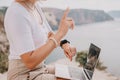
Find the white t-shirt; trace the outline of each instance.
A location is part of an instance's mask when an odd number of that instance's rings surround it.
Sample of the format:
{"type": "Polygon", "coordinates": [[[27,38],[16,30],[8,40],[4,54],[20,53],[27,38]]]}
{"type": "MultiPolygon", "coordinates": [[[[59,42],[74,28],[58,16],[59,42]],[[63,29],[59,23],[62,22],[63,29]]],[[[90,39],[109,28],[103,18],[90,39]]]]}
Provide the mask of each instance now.
{"type": "Polygon", "coordinates": [[[43,20],[43,24],[40,24],[39,22],[39,18],[37,18],[30,12],[20,4],[16,2],[13,2],[9,8],[8,9],[6,13],[4,22],[5,28],[5,29],[7,36],[10,46],[10,51],[9,60],[16,59],[21,59],[20,56],[21,55],[27,52],[32,51],[45,44],[47,40],[47,36],[49,31],[52,31],[45,17],[45,16],[42,11],[41,8],[40,4],[37,1],[36,5],[35,3],[36,7],[41,15],[43,20]]]}

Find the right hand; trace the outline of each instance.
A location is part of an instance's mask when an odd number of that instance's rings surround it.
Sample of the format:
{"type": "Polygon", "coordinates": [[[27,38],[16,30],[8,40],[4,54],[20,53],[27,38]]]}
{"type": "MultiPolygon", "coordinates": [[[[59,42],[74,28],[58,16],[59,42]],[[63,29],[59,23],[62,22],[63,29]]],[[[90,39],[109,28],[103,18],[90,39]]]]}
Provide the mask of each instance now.
{"type": "Polygon", "coordinates": [[[64,55],[65,53],[66,57],[70,59],[70,61],[72,61],[72,57],[74,57],[76,53],[76,48],[68,43],[66,43],[62,45],[63,51],[64,49],[64,55]]]}
{"type": "Polygon", "coordinates": [[[66,10],[67,11],[65,11],[63,16],[60,22],[59,29],[58,28],[58,32],[63,38],[65,36],[69,29],[69,26],[72,30],[74,27],[74,22],[72,18],[68,18],[67,16],[70,10],[69,9],[68,7],[66,10]]]}

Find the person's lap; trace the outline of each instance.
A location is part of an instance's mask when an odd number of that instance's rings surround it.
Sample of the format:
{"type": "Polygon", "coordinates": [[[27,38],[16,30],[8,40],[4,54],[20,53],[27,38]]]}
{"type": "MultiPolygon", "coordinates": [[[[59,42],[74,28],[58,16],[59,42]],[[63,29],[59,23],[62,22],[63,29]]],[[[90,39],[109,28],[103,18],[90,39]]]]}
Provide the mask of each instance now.
{"type": "Polygon", "coordinates": [[[55,66],[53,65],[47,65],[46,67],[48,71],[48,74],[43,74],[37,77],[35,80],[66,80],[68,79],[64,79],[55,77],[55,66]]]}
{"type": "Polygon", "coordinates": [[[30,80],[31,80],[34,79],[33,80],[62,80],[64,79],[56,78],[55,75],[55,69],[54,65],[47,65],[44,67],[37,69],[33,70],[29,70],[26,68],[25,67],[25,66],[22,62],[21,60],[11,60],[13,61],[9,61],[9,67],[8,76],[8,80],[24,80],[29,80],[29,79],[28,79],[27,78],[29,74],[29,77],[33,76],[31,77],[33,77],[32,79],[30,77],[30,79],[30,80]],[[38,74],[42,72],[43,72],[42,74],[38,74]],[[30,75],[31,72],[33,74],[30,75]],[[34,78],[34,76],[35,76],[37,77],[34,78]]]}
{"type": "Polygon", "coordinates": [[[65,79],[55,77],[55,66],[53,65],[46,65],[46,70],[47,68],[48,73],[44,74],[42,74],[36,77],[34,80],[67,80],[65,79]]]}
{"type": "Polygon", "coordinates": [[[35,80],[56,80],[56,79],[55,75],[51,74],[43,74],[39,76],[34,79],[35,80]]]}
{"type": "Polygon", "coordinates": [[[37,77],[35,80],[56,80],[56,78],[54,74],[55,74],[55,69],[54,65],[46,65],[46,66],[48,73],[47,74],[43,74],[37,77]]]}

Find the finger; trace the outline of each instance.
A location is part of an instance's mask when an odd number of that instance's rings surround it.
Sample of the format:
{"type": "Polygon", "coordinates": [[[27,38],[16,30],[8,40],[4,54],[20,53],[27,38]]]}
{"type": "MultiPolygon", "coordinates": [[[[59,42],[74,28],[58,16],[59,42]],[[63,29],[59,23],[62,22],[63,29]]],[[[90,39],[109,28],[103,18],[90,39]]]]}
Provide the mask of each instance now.
{"type": "Polygon", "coordinates": [[[76,49],[74,49],[72,53],[73,55],[71,56],[75,56],[76,54],[76,49]]]}
{"type": "Polygon", "coordinates": [[[72,53],[69,46],[68,45],[64,45],[64,52],[66,56],[67,57],[71,60],[69,61],[72,61],[72,56],[71,55],[72,53]]]}
{"type": "Polygon", "coordinates": [[[71,52],[66,54],[69,56],[70,61],[72,61],[72,56],[69,54],[73,54],[71,52]]]}
{"type": "Polygon", "coordinates": [[[63,18],[64,20],[66,18],[70,10],[69,7],[68,7],[64,13],[63,18]]]}
{"type": "Polygon", "coordinates": [[[69,25],[72,30],[74,29],[75,25],[73,19],[67,19],[69,25]]]}
{"type": "Polygon", "coordinates": [[[70,53],[70,48],[68,43],[67,43],[63,45],[65,51],[69,53],[70,53]]]}
{"type": "Polygon", "coordinates": [[[75,56],[76,52],[76,48],[71,48],[71,52],[72,54],[71,55],[72,57],[75,56]]]}
{"type": "Polygon", "coordinates": [[[77,51],[76,47],[75,50],[75,56],[77,52],[77,51]]]}
{"type": "Polygon", "coordinates": [[[72,61],[72,56],[69,56],[70,61],[72,61]]]}
{"type": "Polygon", "coordinates": [[[72,30],[74,29],[75,25],[74,21],[73,21],[71,26],[72,30]]]}
{"type": "Polygon", "coordinates": [[[74,20],[70,17],[67,17],[67,21],[72,21],[74,20]]]}
{"type": "Polygon", "coordinates": [[[70,55],[71,53],[70,49],[65,49],[67,50],[64,50],[70,58],[70,56],[72,55],[70,55]]]}
{"type": "Polygon", "coordinates": [[[64,51],[64,52],[66,56],[66,57],[70,59],[70,57],[66,51],[64,51]]]}
{"type": "Polygon", "coordinates": [[[70,23],[70,28],[73,30],[75,26],[74,23],[73,19],[70,23]]]}
{"type": "Polygon", "coordinates": [[[70,61],[72,61],[72,57],[70,57],[70,61]]]}
{"type": "Polygon", "coordinates": [[[54,34],[54,32],[49,32],[48,34],[48,38],[52,37],[54,34]]]}
{"type": "Polygon", "coordinates": [[[70,52],[64,51],[67,58],[68,57],[71,61],[72,56],[69,54],[73,54],[70,52]]]}
{"type": "Polygon", "coordinates": [[[48,39],[52,34],[52,32],[49,32],[48,35],[48,39]]]}
{"type": "Polygon", "coordinates": [[[72,56],[68,55],[72,53],[68,53],[66,54],[70,60],[71,62],[72,60],[72,56]]]}

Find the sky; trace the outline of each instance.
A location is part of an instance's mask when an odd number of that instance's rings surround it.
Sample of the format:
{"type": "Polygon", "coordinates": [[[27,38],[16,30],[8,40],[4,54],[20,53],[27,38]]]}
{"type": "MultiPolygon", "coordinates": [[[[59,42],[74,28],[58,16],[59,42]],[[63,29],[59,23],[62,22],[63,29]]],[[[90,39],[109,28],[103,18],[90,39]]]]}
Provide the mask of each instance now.
{"type": "MultiPolygon", "coordinates": [[[[100,10],[110,11],[113,10],[120,10],[120,0],[49,0],[45,1],[42,1],[42,5],[46,7],[53,7],[57,8],[64,9],[68,6],[71,8],[83,8],[87,9],[100,10]]],[[[10,5],[12,1],[15,1],[13,0],[0,0],[0,6],[9,6],[10,5]]]]}

